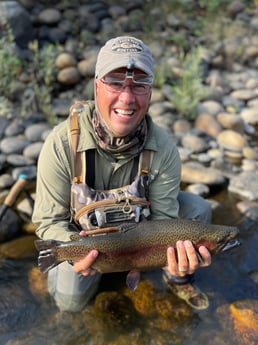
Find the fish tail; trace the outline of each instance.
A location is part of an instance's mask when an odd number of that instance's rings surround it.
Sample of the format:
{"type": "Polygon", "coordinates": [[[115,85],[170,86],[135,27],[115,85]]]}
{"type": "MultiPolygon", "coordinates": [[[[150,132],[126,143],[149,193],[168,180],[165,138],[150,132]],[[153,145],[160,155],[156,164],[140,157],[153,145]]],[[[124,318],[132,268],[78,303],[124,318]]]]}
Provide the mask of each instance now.
{"type": "Polygon", "coordinates": [[[56,266],[61,262],[59,260],[58,262],[56,248],[57,247],[64,242],[62,242],[53,240],[36,240],[35,242],[35,246],[38,251],[39,251],[38,262],[38,266],[41,272],[44,273],[48,272],[50,269],[56,266]]]}

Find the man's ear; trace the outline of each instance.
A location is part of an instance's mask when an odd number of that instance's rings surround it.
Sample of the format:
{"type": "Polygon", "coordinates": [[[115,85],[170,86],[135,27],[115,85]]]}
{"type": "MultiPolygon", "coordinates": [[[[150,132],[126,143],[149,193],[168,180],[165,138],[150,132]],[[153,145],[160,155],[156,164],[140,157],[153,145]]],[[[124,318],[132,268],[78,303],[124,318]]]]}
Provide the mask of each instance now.
{"type": "Polygon", "coordinates": [[[98,79],[96,79],[94,80],[95,88],[96,93],[97,92],[98,86],[98,81],[99,83],[98,79]]]}
{"type": "Polygon", "coordinates": [[[149,103],[151,100],[152,92],[152,88],[149,96],[149,103]]]}

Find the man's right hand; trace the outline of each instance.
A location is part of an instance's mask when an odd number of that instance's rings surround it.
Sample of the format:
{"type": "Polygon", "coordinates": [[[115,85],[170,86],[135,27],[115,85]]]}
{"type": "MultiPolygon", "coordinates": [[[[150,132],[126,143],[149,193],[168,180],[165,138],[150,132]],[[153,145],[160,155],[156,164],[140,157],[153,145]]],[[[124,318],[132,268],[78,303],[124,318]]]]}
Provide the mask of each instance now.
{"type": "Polygon", "coordinates": [[[98,255],[98,251],[96,250],[92,250],[82,259],[78,261],[75,261],[73,267],[74,267],[74,271],[81,274],[85,276],[92,275],[96,274],[96,270],[92,269],[91,270],[91,266],[94,262],[98,255]]]}

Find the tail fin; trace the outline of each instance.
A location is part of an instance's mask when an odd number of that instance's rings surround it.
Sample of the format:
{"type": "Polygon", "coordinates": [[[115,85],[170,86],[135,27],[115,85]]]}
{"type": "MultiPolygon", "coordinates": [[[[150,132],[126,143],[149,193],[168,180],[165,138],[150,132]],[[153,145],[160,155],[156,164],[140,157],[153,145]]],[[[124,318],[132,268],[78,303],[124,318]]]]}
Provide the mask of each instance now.
{"type": "Polygon", "coordinates": [[[35,242],[35,246],[38,251],[39,251],[38,262],[38,266],[41,272],[44,273],[48,272],[50,269],[58,265],[60,262],[57,260],[56,247],[60,245],[63,242],[52,240],[36,240],[35,242]]]}

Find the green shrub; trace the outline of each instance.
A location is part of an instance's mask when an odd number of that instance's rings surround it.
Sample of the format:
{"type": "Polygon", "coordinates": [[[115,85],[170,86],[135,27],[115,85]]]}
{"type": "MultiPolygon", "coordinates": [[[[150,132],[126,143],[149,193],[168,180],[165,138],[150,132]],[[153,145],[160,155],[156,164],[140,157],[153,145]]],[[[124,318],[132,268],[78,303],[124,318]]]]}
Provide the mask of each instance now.
{"type": "Polygon", "coordinates": [[[56,124],[57,120],[55,115],[52,110],[52,98],[56,76],[55,69],[55,60],[57,55],[61,50],[60,45],[46,44],[40,50],[37,41],[30,42],[29,49],[31,50],[33,58],[29,67],[33,77],[33,79],[29,86],[33,93],[34,93],[37,106],[37,111],[42,113],[46,118],[48,122],[52,125],[56,124]]]}
{"type": "Polygon", "coordinates": [[[7,21],[4,26],[3,35],[0,39],[0,91],[1,95],[9,99],[12,99],[12,94],[14,90],[15,83],[20,74],[22,70],[23,65],[23,61],[17,55],[15,51],[15,46],[14,37],[10,26],[7,21]]]}
{"type": "Polygon", "coordinates": [[[171,101],[179,114],[190,119],[194,119],[197,114],[197,106],[200,100],[204,97],[205,93],[205,87],[202,82],[203,69],[201,64],[202,58],[202,47],[197,47],[187,54],[181,57],[181,76],[172,87],[173,91],[171,101]]]}

